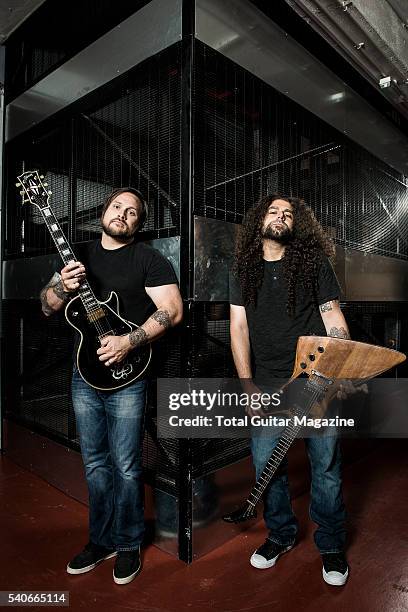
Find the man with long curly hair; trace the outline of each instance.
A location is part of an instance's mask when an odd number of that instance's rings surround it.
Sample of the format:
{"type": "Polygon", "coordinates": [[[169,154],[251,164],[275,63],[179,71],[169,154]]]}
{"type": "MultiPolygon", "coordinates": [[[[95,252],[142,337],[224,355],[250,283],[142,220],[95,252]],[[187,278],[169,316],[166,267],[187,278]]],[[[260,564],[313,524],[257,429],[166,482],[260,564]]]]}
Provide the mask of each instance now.
{"type": "MultiPolygon", "coordinates": [[[[234,268],[230,278],[231,319],[230,323],[232,352],[238,375],[249,393],[272,387],[274,379],[288,379],[292,374],[298,337],[302,335],[326,335],[349,339],[348,327],[339,306],[340,288],[329,260],[334,255],[334,246],[308,206],[299,198],[273,194],[265,197],[249,211],[243,223],[238,240],[234,268]]],[[[323,562],[323,578],[329,585],[344,585],[348,576],[348,568],[344,553],[345,537],[345,511],[341,490],[340,445],[336,437],[321,436],[305,439],[312,475],[310,517],[318,525],[314,538],[323,562]]],[[[269,532],[268,539],[251,555],[250,564],[256,568],[265,569],[273,566],[281,554],[291,549],[295,543],[298,524],[291,507],[286,466],[285,461],[266,490],[264,498],[264,519],[269,532]]],[[[257,478],[261,473],[279,438],[254,436],[251,445],[257,478]]]]}

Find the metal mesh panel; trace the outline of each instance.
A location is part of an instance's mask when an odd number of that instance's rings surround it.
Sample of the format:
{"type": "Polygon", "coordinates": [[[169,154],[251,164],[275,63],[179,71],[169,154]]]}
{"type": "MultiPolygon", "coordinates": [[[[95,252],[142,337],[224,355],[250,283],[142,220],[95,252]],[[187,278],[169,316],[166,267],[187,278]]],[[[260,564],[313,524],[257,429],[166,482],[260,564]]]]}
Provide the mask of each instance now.
{"type": "MultiPolygon", "coordinates": [[[[229,329],[229,307],[222,303],[196,303],[192,312],[190,329],[192,334],[191,357],[191,375],[195,377],[208,378],[228,378],[234,376],[234,368],[231,355],[229,329]]],[[[191,440],[192,450],[192,471],[195,478],[203,476],[241,459],[249,454],[249,439],[208,439],[198,440],[191,440]]]]}
{"type": "Polygon", "coordinates": [[[39,212],[35,207],[27,205],[22,209],[15,186],[15,177],[24,170],[41,169],[52,191],[50,203],[68,238],[75,242],[87,241],[100,235],[100,213],[104,197],[116,187],[130,185],[140,189],[148,201],[149,215],[142,232],[149,238],[173,236],[179,233],[179,214],[181,187],[181,97],[180,45],[176,45],[134,69],[116,87],[113,94],[110,85],[99,93],[97,106],[77,111],[71,120],[66,120],[62,125],[33,138],[28,135],[13,141],[7,147],[8,158],[7,238],[5,254],[7,258],[44,254],[55,248],[39,212]]]}
{"type": "Polygon", "coordinates": [[[38,209],[29,203],[22,205],[22,200],[15,185],[17,175],[25,171],[37,169],[43,172],[49,187],[52,192],[52,207],[64,231],[68,234],[68,229],[70,202],[70,184],[69,179],[71,154],[69,149],[70,143],[70,127],[68,123],[63,125],[38,137],[20,142],[8,148],[9,159],[8,164],[8,196],[6,206],[6,234],[5,257],[10,258],[18,256],[28,257],[44,253],[55,248],[51,238],[38,209]]]}
{"type": "Polygon", "coordinates": [[[232,376],[234,370],[231,358],[229,331],[229,309],[224,304],[210,303],[212,304],[200,303],[194,303],[194,310],[191,314],[192,318],[190,329],[192,334],[191,341],[191,376],[196,377],[205,377],[212,378],[232,376]]]}
{"type": "Polygon", "coordinates": [[[6,396],[5,407],[6,416],[19,420],[27,425],[48,433],[58,438],[74,441],[76,436],[74,418],[69,396],[70,379],[72,356],[72,330],[66,324],[62,313],[48,320],[42,315],[39,302],[14,302],[6,301],[4,312],[5,343],[7,347],[7,359],[5,363],[6,396]]]}
{"type": "Polygon", "coordinates": [[[146,430],[143,453],[143,463],[154,482],[156,487],[173,495],[177,494],[179,485],[180,449],[179,441],[174,439],[157,439],[156,414],[157,399],[156,394],[156,377],[165,378],[182,377],[182,340],[180,328],[166,332],[165,336],[154,343],[153,347],[152,380],[149,386],[146,422],[146,430]]]}
{"type": "Polygon", "coordinates": [[[348,149],[347,154],[348,161],[345,182],[345,220],[347,244],[352,247],[368,252],[372,252],[406,259],[408,255],[408,234],[407,230],[408,208],[408,199],[406,178],[400,175],[395,171],[364,152],[348,149]]]}
{"type": "Polygon", "coordinates": [[[76,205],[77,213],[76,241],[89,240],[99,233],[99,218],[100,208],[95,207],[95,201],[99,204],[108,191],[118,185],[131,185],[140,189],[147,199],[149,207],[149,216],[143,231],[155,231],[159,236],[173,235],[179,231],[179,216],[181,169],[181,143],[180,108],[181,104],[180,51],[178,46],[172,51],[163,53],[158,57],[145,63],[132,72],[123,85],[115,90],[115,98],[104,105],[78,115],[75,142],[76,205]]]}
{"type": "Polygon", "coordinates": [[[195,212],[200,215],[239,223],[247,211],[262,195],[276,191],[285,194],[302,196],[311,206],[322,224],[338,243],[368,252],[407,259],[408,221],[407,179],[310,113],[226,58],[197,41],[195,96],[196,107],[195,128],[196,138],[195,161],[195,212]]]}

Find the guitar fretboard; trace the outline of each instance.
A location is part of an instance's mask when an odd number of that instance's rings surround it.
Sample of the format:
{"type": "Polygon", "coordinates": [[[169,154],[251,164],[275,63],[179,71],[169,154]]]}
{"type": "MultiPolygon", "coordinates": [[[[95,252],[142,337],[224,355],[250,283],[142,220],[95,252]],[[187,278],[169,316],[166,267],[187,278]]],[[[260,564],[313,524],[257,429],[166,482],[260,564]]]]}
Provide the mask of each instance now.
{"type": "MultiPolygon", "coordinates": [[[[47,207],[42,207],[40,210],[60,255],[65,265],[67,265],[72,262],[77,261],[77,259],[65,236],[63,231],[55,215],[49,206],[47,207]]],[[[95,319],[96,315],[101,309],[99,303],[88,282],[84,280],[81,284],[78,290],[79,295],[84,306],[91,320],[95,319]]]]}
{"type": "MultiPolygon", "coordinates": [[[[288,425],[283,431],[266,465],[250,493],[247,499],[247,503],[254,507],[260,500],[263,493],[273,477],[283,460],[291,445],[301,429],[302,425],[288,425]]],[[[320,401],[323,397],[328,385],[331,381],[327,380],[327,384],[317,379],[312,375],[306,383],[305,388],[306,393],[303,405],[295,405],[290,413],[292,417],[296,416],[299,420],[308,414],[316,401],[320,401]]]]}

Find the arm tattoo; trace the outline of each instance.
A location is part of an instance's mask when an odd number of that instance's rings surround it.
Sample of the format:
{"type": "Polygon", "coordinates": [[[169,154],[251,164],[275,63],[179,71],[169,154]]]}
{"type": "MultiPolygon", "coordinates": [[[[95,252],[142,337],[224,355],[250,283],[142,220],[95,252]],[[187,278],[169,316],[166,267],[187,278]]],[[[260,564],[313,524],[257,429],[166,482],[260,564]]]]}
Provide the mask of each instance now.
{"type": "Polygon", "coordinates": [[[333,308],[332,304],[337,302],[337,300],[332,300],[320,305],[319,308],[321,313],[327,312],[333,310],[333,308]]]}
{"type": "Polygon", "coordinates": [[[350,339],[350,335],[349,334],[344,327],[336,328],[337,327],[332,327],[329,332],[328,336],[333,337],[345,339],[350,339]]]}
{"type": "Polygon", "coordinates": [[[40,295],[40,299],[43,313],[47,316],[49,316],[53,314],[54,313],[53,309],[49,306],[46,298],[46,294],[49,287],[49,285],[47,285],[41,290],[40,295]]]}
{"type": "Polygon", "coordinates": [[[151,319],[153,319],[162,326],[166,330],[170,328],[171,326],[171,320],[169,312],[166,310],[157,310],[156,312],[151,315],[151,319]]]}
{"type": "Polygon", "coordinates": [[[47,299],[47,292],[49,288],[52,288],[56,296],[63,301],[67,301],[71,297],[68,293],[63,291],[61,276],[58,272],[55,272],[53,276],[40,292],[40,299],[43,313],[48,316],[55,312],[49,305],[47,299]]]}
{"type": "Polygon", "coordinates": [[[144,345],[148,342],[148,337],[145,331],[142,327],[138,327],[129,334],[129,339],[130,343],[133,348],[144,345]]]}
{"type": "MultiPolygon", "coordinates": [[[[129,334],[129,340],[132,347],[133,348],[146,344],[149,340],[148,336],[146,332],[142,327],[138,327],[129,334]]],[[[159,323],[162,327],[166,330],[171,327],[171,320],[169,312],[165,310],[158,310],[154,312],[148,320],[152,319],[159,323]]]]}
{"type": "Polygon", "coordinates": [[[61,280],[53,286],[52,285],[52,289],[56,296],[60,299],[64,301],[68,301],[72,297],[74,292],[66,292],[63,288],[62,280],[61,280]]]}

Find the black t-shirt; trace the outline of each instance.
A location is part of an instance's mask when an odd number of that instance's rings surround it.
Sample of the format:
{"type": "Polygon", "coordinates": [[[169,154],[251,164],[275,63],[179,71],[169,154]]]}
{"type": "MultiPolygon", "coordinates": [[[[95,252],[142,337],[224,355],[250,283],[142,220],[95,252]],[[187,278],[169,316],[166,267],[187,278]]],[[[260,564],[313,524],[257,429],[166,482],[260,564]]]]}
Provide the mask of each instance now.
{"type": "Polygon", "coordinates": [[[85,265],[87,279],[97,298],[102,301],[108,298],[110,291],[114,291],[119,295],[120,313],[122,317],[140,326],[156,310],[156,306],[147,294],[145,288],[177,283],[177,279],[171,265],[166,258],[155,249],[141,242],[134,242],[112,250],[108,250],[103,247],[100,240],[95,240],[79,249],[78,254],[80,261],[85,265]]]}
{"type": "MultiPolygon", "coordinates": [[[[302,335],[314,335],[325,336],[326,332],[319,309],[319,305],[339,298],[340,288],[333,269],[328,259],[324,258],[319,268],[318,279],[317,299],[312,295],[307,293],[299,281],[296,286],[296,305],[294,317],[289,317],[286,307],[287,301],[287,285],[283,276],[283,260],[273,261],[264,261],[264,274],[263,283],[258,293],[257,305],[246,307],[246,313],[251,343],[253,374],[257,383],[266,384],[270,378],[288,378],[293,371],[298,337],[302,335]]],[[[244,306],[238,279],[230,273],[230,304],[244,306]]]]}

